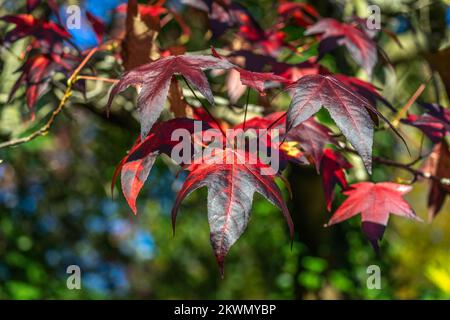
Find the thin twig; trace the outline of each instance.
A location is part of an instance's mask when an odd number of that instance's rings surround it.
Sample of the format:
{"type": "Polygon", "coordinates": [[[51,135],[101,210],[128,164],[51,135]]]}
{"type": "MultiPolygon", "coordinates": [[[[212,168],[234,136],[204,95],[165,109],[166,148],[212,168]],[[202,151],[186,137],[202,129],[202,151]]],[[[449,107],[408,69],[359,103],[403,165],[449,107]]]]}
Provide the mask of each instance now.
{"type": "MultiPolygon", "coordinates": [[[[270,130],[277,122],[287,115],[287,112],[285,112],[280,116],[267,127],[266,130],[270,130]]],[[[287,134],[287,131],[286,132],[287,134]]]]}
{"type": "Polygon", "coordinates": [[[199,98],[193,89],[188,82],[186,78],[182,75],[181,75],[186,85],[187,85],[191,92],[194,96],[200,103],[209,116],[214,122],[220,130],[224,137],[226,137],[226,135],[222,127],[216,118],[214,117],[206,106],[200,98],[199,100],[199,98]]]}
{"type": "Polygon", "coordinates": [[[431,173],[420,171],[422,170],[415,169],[409,166],[409,164],[403,164],[392,160],[379,157],[374,156],[376,157],[373,157],[373,161],[378,163],[381,164],[398,168],[408,171],[416,177],[418,176],[436,181],[444,185],[450,185],[450,180],[449,182],[447,177],[441,177],[430,174],[431,173]]]}
{"type": "MultiPolygon", "coordinates": [[[[410,172],[416,178],[419,176],[428,179],[436,181],[444,185],[450,185],[450,178],[437,176],[411,167],[420,160],[424,158],[424,155],[415,160],[409,163],[405,164],[397,162],[393,160],[388,159],[376,156],[372,156],[373,162],[383,165],[394,167],[410,172]]],[[[344,148],[342,150],[355,154],[359,154],[355,150],[348,148],[344,148]]]]}

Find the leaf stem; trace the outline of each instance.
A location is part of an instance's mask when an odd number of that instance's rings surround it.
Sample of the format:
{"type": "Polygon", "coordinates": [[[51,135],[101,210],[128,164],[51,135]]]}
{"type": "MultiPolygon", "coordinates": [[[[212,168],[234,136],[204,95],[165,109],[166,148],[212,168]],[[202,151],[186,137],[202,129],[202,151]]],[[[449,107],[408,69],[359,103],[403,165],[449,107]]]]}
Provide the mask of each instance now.
{"type": "MultiPolygon", "coordinates": [[[[280,116],[267,127],[267,130],[271,129],[277,122],[286,116],[287,112],[285,112],[280,116]]],[[[286,129],[286,133],[287,135],[287,131],[286,129]]]]}
{"type": "MultiPolygon", "coordinates": [[[[444,185],[450,185],[449,179],[445,177],[436,176],[426,172],[413,168],[411,167],[419,161],[425,157],[421,156],[409,163],[404,164],[388,159],[376,156],[372,156],[373,162],[383,165],[399,168],[409,172],[413,175],[415,180],[419,176],[428,179],[436,181],[444,185]]],[[[354,150],[349,148],[343,148],[342,151],[346,151],[354,154],[358,153],[354,150]]]]}
{"type": "Polygon", "coordinates": [[[247,94],[245,107],[244,116],[243,127],[243,131],[245,131],[246,127],[246,123],[248,107],[250,94],[250,89],[248,86],[247,90],[247,94]]]}

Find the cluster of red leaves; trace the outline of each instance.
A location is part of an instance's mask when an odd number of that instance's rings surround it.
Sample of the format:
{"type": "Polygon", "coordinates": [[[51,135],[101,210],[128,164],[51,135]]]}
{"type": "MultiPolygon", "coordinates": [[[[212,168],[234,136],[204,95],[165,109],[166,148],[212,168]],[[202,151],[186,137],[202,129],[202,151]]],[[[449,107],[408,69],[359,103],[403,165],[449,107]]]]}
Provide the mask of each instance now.
{"type": "MultiPolygon", "coordinates": [[[[422,165],[422,169],[425,173],[439,177],[446,177],[448,181],[450,174],[450,150],[446,138],[450,133],[450,110],[436,104],[421,103],[421,107],[426,111],[421,115],[410,114],[407,118],[402,120],[406,124],[416,127],[422,131],[434,144],[432,151],[426,160],[422,165]]],[[[445,201],[446,195],[450,194],[450,186],[440,183],[440,181],[430,180],[430,186],[428,198],[429,220],[433,219],[441,209],[445,201]]]]}
{"type": "MultiPolygon", "coordinates": [[[[214,39],[229,36],[228,30],[235,31],[226,57],[222,57],[213,49],[213,55],[188,55],[182,50],[172,48],[158,49],[159,59],[141,64],[135,68],[129,67],[112,89],[107,106],[108,111],[115,96],[130,86],[138,88],[137,109],[141,126],[141,132],[135,143],[117,167],[112,183],[112,189],[120,173],[122,191],[133,212],[137,213],[136,200],[158,156],[162,154],[170,155],[178,142],[171,139],[173,131],[183,129],[193,135],[191,150],[213,149],[206,157],[217,159],[239,159],[243,161],[196,162],[198,154],[194,152],[187,162],[180,164],[188,175],[176,198],[172,213],[173,229],[180,203],[192,192],[205,186],[208,190],[208,216],[211,232],[211,244],[223,274],[224,258],[232,246],[244,232],[249,221],[254,194],[258,193],[281,210],[293,238],[293,222],[275,178],[283,179],[282,172],[288,163],[313,165],[322,178],[327,208],[331,212],[335,188],[338,184],[347,198],[335,212],[327,225],[335,224],[361,213],[362,229],[377,250],[390,214],[394,214],[419,220],[402,196],[411,190],[411,186],[385,182],[362,182],[349,185],[345,172],[352,167],[345,157],[342,146],[346,142],[332,134],[331,129],[314,117],[322,107],[326,109],[342,134],[360,156],[369,175],[372,169],[373,132],[380,118],[391,124],[377,109],[377,101],[395,110],[378,92],[372,84],[348,75],[333,73],[321,65],[321,58],[338,46],[345,47],[355,62],[371,76],[376,67],[380,51],[373,35],[365,27],[362,19],[344,22],[322,17],[311,5],[279,0],[278,19],[271,28],[263,29],[245,6],[231,0],[185,0],[185,4],[207,14],[214,39]],[[188,87],[201,93],[210,106],[214,106],[214,95],[205,71],[214,69],[227,70],[229,74],[227,82],[230,100],[238,101],[245,87],[255,89],[263,96],[270,86],[278,88],[285,85],[293,96],[287,112],[272,112],[263,117],[256,117],[232,126],[214,119],[207,110],[192,107],[193,118],[187,117],[184,109],[188,107],[176,77],[183,79],[188,87]],[[250,136],[272,153],[278,153],[281,164],[278,171],[271,174],[261,174],[262,169],[270,169],[268,164],[247,149],[228,145],[225,136],[220,135],[221,147],[199,144],[197,134],[204,136],[211,127],[222,130],[225,126],[248,133],[253,129],[277,129],[281,139],[275,144],[264,140],[259,136],[250,136]],[[279,53],[286,49],[294,56],[299,56],[299,45],[306,50],[318,42],[318,54],[295,63],[278,60],[279,53]],[[176,118],[166,121],[158,121],[168,97],[176,118]],[[292,39],[284,29],[290,26],[302,27],[302,39],[292,39]],[[196,132],[195,121],[201,121],[202,132],[196,132]],[[232,50],[236,41],[240,50],[232,50]],[[239,92],[231,92],[239,87],[239,92]]],[[[35,18],[29,14],[0,17],[0,19],[17,26],[5,35],[2,42],[6,45],[25,37],[32,37],[24,65],[20,69],[21,74],[11,93],[11,98],[22,84],[27,84],[27,104],[32,109],[37,100],[48,87],[50,76],[55,71],[70,71],[80,55],[69,54],[64,48],[70,44],[70,36],[60,23],[35,18]]],[[[436,105],[424,104],[425,114],[409,115],[403,122],[421,129],[436,146],[421,168],[434,177],[448,177],[450,169],[450,153],[445,139],[450,130],[450,110],[436,105]]],[[[128,14],[134,10],[136,15],[152,24],[158,24],[153,31],[158,32],[160,27],[173,18],[178,22],[185,35],[190,35],[190,30],[177,9],[169,7],[163,0],[151,5],[143,5],[133,1],[118,7],[114,12],[128,14]]],[[[429,203],[431,217],[437,215],[450,188],[433,178],[430,188],[429,203]]],[[[88,13],[87,17],[100,42],[108,36],[106,26],[96,17],[88,13]]],[[[28,12],[32,12],[41,2],[28,0],[27,5],[28,12]]],[[[47,6],[57,15],[58,9],[54,1],[48,1],[47,6]]]]}
{"type": "MultiPolygon", "coordinates": [[[[373,130],[374,125],[370,113],[382,116],[369,101],[332,75],[307,75],[289,86],[295,93],[286,115],[274,113],[264,118],[254,118],[243,124],[238,124],[235,129],[262,129],[272,127],[281,128],[282,140],[299,144],[305,157],[311,159],[318,171],[322,173],[328,209],[330,210],[334,187],[337,183],[347,190],[344,169],[351,167],[340,154],[324,147],[328,144],[337,144],[329,129],[312,118],[324,105],[343,133],[361,156],[368,171],[371,170],[373,130]]],[[[210,69],[236,69],[241,77],[241,82],[254,89],[263,90],[265,81],[282,80],[270,74],[247,71],[222,58],[214,51],[215,56],[169,56],[128,71],[112,89],[108,107],[116,94],[130,86],[139,87],[138,106],[141,124],[141,134],[132,150],[122,161],[115,174],[121,172],[123,189],[126,199],[136,213],[136,198],[157,156],[161,153],[170,154],[173,145],[169,139],[173,130],[188,127],[191,134],[194,127],[192,120],[179,118],[155,125],[167,97],[172,77],[176,74],[180,75],[201,93],[210,104],[214,105],[214,98],[203,70],[210,69]]],[[[209,163],[196,164],[194,159],[184,168],[190,172],[178,195],[173,210],[173,223],[180,203],[191,192],[203,186],[208,187],[208,214],[211,231],[211,241],[218,262],[222,268],[225,255],[245,229],[249,219],[253,195],[256,191],[281,209],[288,222],[292,234],[292,222],[274,179],[281,172],[270,175],[263,175],[259,172],[264,164],[257,155],[251,155],[246,151],[227,146],[214,151],[221,156],[232,155],[239,158],[258,157],[254,163],[213,164],[209,163]]],[[[301,157],[291,157],[288,149],[281,144],[269,146],[281,154],[281,159],[301,161],[301,157]]],[[[388,222],[382,214],[370,215],[366,220],[383,225],[388,222]]],[[[210,119],[204,117],[207,123],[211,123],[210,119]]],[[[385,211],[383,215],[388,215],[390,211],[385,211]]]]}
{"type": "MultiPolygon", "coordinates": [[[[25,14],[9,15],[0,17],[0,21],[15,25],[15,28],[7,32],[2,39],[2,44],[7,46],[23,38],[30,38],[31,40],[23,55],[24,63],[17,71],[21,73],[10,93],[9,100],[13,98],[17,91],[22,85],[26,85],[26,100],[33,119],[34,117],[34,108],[39,98],[48,90],[52,75],[56,72],[62,72],[68,76],[80,61],[79,56],[66,51],[65,47],[70,41],[70,34],[59,23],[44,19],[37,18],[29,13],[25,14]]],[[[29,12],[33,11],[40,3],[40,1],[27,1],[27,8],[29,12]]],[[[57,4],[53,1],[48,1],[48,5],[59,19],[57,4]]],[[[79,82],[78,87],[83,89],[79,82]]]]}

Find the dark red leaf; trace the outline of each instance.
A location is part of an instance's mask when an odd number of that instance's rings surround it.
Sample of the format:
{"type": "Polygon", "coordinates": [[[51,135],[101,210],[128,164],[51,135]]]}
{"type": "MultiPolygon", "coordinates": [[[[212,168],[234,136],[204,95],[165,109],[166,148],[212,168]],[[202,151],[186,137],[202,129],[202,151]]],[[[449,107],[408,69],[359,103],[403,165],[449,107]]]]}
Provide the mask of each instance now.
{"type": "Polygon", "coordinates": [[[139,136],[130,152],[122,160],[117,167],[112,180],[111,190],[112,192],[119,172],[121,173],[121,181],[122,191],[130,207],[136,215],[137,212],[136,205],[137,197],[144,184],[157,157],[162,153],[164,153],[170,156],[173,147],[179,141],[172,141],[171,136],[174,130],[179,129],[183,129],[187,130],[192,134],[194,131],[194,120],[185,118],[178,118],[168,121],[159,123],[154,126],[147,137],[142,142],[139,136]]]}
{"type": "Polygon", "coordinates": [[[314,23],[315,20],[320,17],[319,13],[311,5],[306,3],[292,2],[284,2],[279,5],[278,10],[279,15],[283,16],[286,18],[293,18],[296,24],[302,27],[306,27],[314,23]]]}
{"type": "Polygon", "coordinates": [[[450,109],[446,108],[434,103],[419,103],[419,104],[426,112],[427,113],[436,118],[440,121],[449,126],[450,126],[450,109]]]}
{"type": "Polygon", "coordinates": [[[419,221],[422,221],[414,212],[410,206],[403,198],[404,195],[412,190],[412,186],[386,182],[377,183],[367,182],[362,182],[351,185],[349,190],[343,192],[348,197],[333,215],[328,224],[328,226],[344,221],[360,213],[363,224],[368,222],[372,223],[363,227],[363,230],[369,238],[369,239],[376,249],[378,248],[378,241],[381,240],[384,228],[388,222],[390,214],[401,216],[419,221]],[[372,224],[380,225],[380,228],[374,228],[372,224]]]}
{"type": "Polygon", "coordinates": [[[23,66],[18,71],[22,72],[12,89],[9,95],[8,102],[12,99],[18,89],[21,85],[26,84],[26,97],[27,105],[31,112],[33,119],[34,117],[34,107],[38,99],[48,88],[49,83],[51,79],[51,74],[54,70],[55,65],[49,55],[37,54],[27,59],[23,66]]]}
{"type": "Polygon", "coordinates": [[[245,152],[228,149],[222,150],[216,149],[215,157],[221,157],[225,164],[210,164],[206,163],[190,166],[190,173],[186,179],[176,199],[172,212],[172,217],[174,227],[179,206],[183,199],[198,188],[208,187],[208,216],[210,227],[211,243],[223,276],[224,259],[230,248],[235,243],[245,230],[249,221],[253,198],[255,192],[259,193],[274,205],[281,209],[290,229],[291,237],[293,236],[293,224],[288,210],[284,202],[280,191],[274,180],[274,176],[261,174],[261,170],[265,165],[261,163],[253,164],[245,163],[239,164],[236,158],[245,158],[251,156],[245,152]],[[225,162],[227,157],[234,160],[231,165],[225,162]]]}
{"type": "Polygon", "coordinates": [[[373,133],[373,123],[367,109],[379,114],[369,101],[349,88],[338,80],[331,76],[313,75],[309,75],[303,77],[295,83],[293,99],[287,113],[287,127],[288,131],[305,121],[321,109],[322,106],[328,110],[331,116],[344,135],[350,142],[362,158],[365,165],[369,173],[371,173],[373,133]]]}
{"type": "Polygon", "coordinates": [[[0,17],[0,20],[17,25],[16,27],[5,35],[4,40],[7,43],[11,43],[28,36],[32,36],[50,47],[58,42],[62,42],[62,40],[70,38],[70,34],[64,29],[56,23],[50,21],[46,21],[34,18],[32,15],[26,14],[20,14],[18,15],[9,15],[0,17]]]}
{"type": "MultiPolygon", "coordinates": [[[[378,100],[380,101],[393,111],[396,109],[383,97],[379,94],[375,86],[368,82],[362,80],[358,78],[345,75],[341,74],[333,74],[334,77],[339,80],[343,83],[350,87],[355,89],[357,93],[364,97],[374,106],[376,106],[376,101],[378,100]]],[[[326,73],[321,73],[324,74],[326,73]]]]}
{"type": "MultiPolygon", "coordinates": [[[[255,117],[246,121],[245,128],[248,129],[265,129],[269,127],[278,130],[278,134],[280,137],[280,142],[284,141],[291,142],[297,142],[306,155],[311,157],[318,171],[323,155],[324,149],[327,144],[336,144],[337,141],[332,137],[331,132],[328,128],[319,123],[312,117],[289,131],[285,138],[286,118],[283,116],[284,112],[275,112],[263,117],[255,117]]],[[[304,163],[304,159],[301,157],[305,154],[299,152],[295,155],[289,152],[294,150],[291,148],[286,148],[286,143],[282,143],[279,147],[283,153],[287,156],[287,159],[298,163],[304,163]]],[[[244,127],[244,122],[233,127],[236,129],[244,127]]]]}
{"type": "MultiPolygon", "coordinates": [[[[139,4],[138,7],[138,11],[141,16],[141,17],[145,18],[146,17],[158,17],[163,14],[167,13],[167,9],[163,7],[161,6],[163,5],[149,5],[139,4]]],[[[118,13],[127,13],[127,4],[121,4],[114,10],[118,13]]]]}
{"type": "MultiPolygon", "coordinates": [[[[421,168],[423,172],[450,180],[450,152],[449,147],[446,141],[442,139],[442,142],[436,144],[431,153],[421,168]]],[[[430,184],[428,198],[428,215],[430,221],[437,215],[442,208],[447,194],[450,194],[450,186],[441,183],[435,180],[430,180],[430,184]]]]}
{"type": "MultiPolygon", "coordinates": [[[[58,6],[56,0],[47,0],[45,2],[53,12],[57,18],[59,23],[61,24],[61,19],[59,13],[58,6]]],[[[27,0],[26,3],[27,8],[27,12],[30,13],[39,6],[40,3],[44,1],[41,0],[27,0]]]]}
{"type": "Polygon", "coordinates": [[[318,171],[324,155],[324,149],[327,144],[335,144],[338,142],[332,136],[332,132],[326,127],[315,120],[314,117],[310,117],[310,118],[303,122],[299,125],[291,129],[287,134],[286,141],[298,141],[301,147],[307,154],[311,156],[314,161],[316,167],[318,171]]]}
{"type": "Polygon", "coordinates": [[[214,104],[214,98],[207,79],[202,70],[211,69],[229,69],[235,66],[224,59],[220,59],[210,56],[194,56],[181,55],[179,56],[170,56],[141,66],[127,72],[123,75],[118,83],[112,88],[106,109],[109,109],[113,99],[118,93],[130,86],[136,86],[140,87],[137,106],[140,117],[141,129],[141,139],[145,137],[159,117],[163,109],[168,93],[173,74],[182,74],[190,84],[198,89],[208,101],[209,103],[214,104]]]}
{"type": "Polygon", "coordinates": [[[99,19],[99,18],[87,11],[86,16],[88,20],[91,24],[93,29],[96,36],[97,41],[99,44],[103,42],[103,38],[106,30],[106,27],[102,20],[99,19]]]}
{"type": "Polygon", "coordinates": [[[237,70],[240,74],[240,77],[242,84],[258,90],[261,94],[264,93],[265,88],[264,83],[268,81],[277,82],[286,82],[285,78],[272,74],[274,73],[263,73],[248,71],[241,68],[237,68],[237,70]]]}
{"type": "Polygon", "coordinates": [[[419,116],[411,114],[405,119],[402,119],[402,123],[408,124],[418,128],[434,143],[439,143],[449,132],[444,123],[440,121],[434,117],[430,115],[426,114],[419,116]]]}
{"type": "Polygon", "coordinates": [[[316,24],[309,27],[305,33],[307,35],[321,34],[321,45],[319,48],[322,54],[331,50],[338,45],[344,45],[358,64],[364,68],[370,77],[373,69],[377,61],[377,48],[376,44],[369,36],[359,29],[351,24],[342,23],[334,19],[328,18],[319,20],[316,24]]]}
{"type": "Polygon", "coordinates": [[[438,143],[442,141],[444,137],[450,133],[450,110],[436,104],[421,103],[422,108],[425,109],[426,113],[422,115],[415,115],[411,114],[405,119],[400,120],[406,124],[414,126],[418,128],[425,133],[430,140],[434,143],[438,143]]]}

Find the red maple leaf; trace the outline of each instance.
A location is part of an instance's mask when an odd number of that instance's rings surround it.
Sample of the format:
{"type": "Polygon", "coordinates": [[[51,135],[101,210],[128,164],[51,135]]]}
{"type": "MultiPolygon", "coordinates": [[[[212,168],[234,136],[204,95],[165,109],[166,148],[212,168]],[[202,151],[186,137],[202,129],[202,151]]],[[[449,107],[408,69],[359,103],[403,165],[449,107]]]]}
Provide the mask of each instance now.
{"type": "Polygon", "coordinates": [[[325,53],[331,51],[337,46],[344,45],[348,50],[356,62],[365,69],[367,73],[371,76],[374,67],[377,61],[377,47],[375,42],[365,33],[353,25],[351,24],[343,23],[331,18],[320,19],[316,24],[309,27],[305,33],[305,35],[310,35],[321,34],[321,42],[319,46],[319,52],[321,56],[325,53]]]}
{"type": "MultiPolygon", "coordinates": [[[[318,122],[312,117],[299,125],[293,128],[286,134],[286,119],[283,112],[275,112],[263,117],[255,117],[250,119],[245,122],[245,129],[265,129],[270,127],[277,130],[280,138],[280,145],[272,147],[280,149],[286,160],[292,161],[298,163],[306,163],[303,158],[304,155],[308,156],[309,162],[314,163],[318,172],[326,144],[335,144],[337,141],[332,137],[331,132],[328,128],[318,122]],[[286,142],[297,142],[299,146],[305,153],[297,152],[293,154],[289,152],[293,148],[286,148],[286,142]]],[[[243,128],[244,122],[235,126],[234,129],[243,128]]]]}
{"type": "MultiPolygon", "coordinates": [[[[167,13],[167,9],[162,6],[162,3],[160,3],[153,5],[149,5],[139,4],[138,7],[139,14],[144,18],[147,17],[158,17],[166,13],[167,13]]],[[[127,4],[122,4],[116,7],[115,11],[118,13],[122,13],[126,14],[127,12],[127,4]]]]}
{"type": "MultiPolygon", "coordinates": [[[[55,45],[50,53],[43,53],[38,50],[40,48],[38,40],[34,40],[30,45],[28,54],[24,64],[15,72],[21,72],[21,74],[13,86],[8,97],[8,101],[11,101],[19,88],[24,84],[26,89],[26,99],[27,105],[31,113],[32,118],[34,118],[34,108],[38,100],[47,90],[55,72],[62,72],[68,76],[72,73],[74,66],[80,62],[80,57],[64,52],[61,46],[55,45]]],[[[83,91],[83,85],[81,81],[75,84],[75,87],[83,91]]]]}
{"type": "Polygon", "coordinates": [[[48,47],[51,48],[55,43],[60,42],[65,39],[69,39],[70,35],[67,31],[56,23],[35,18],[29,14],[19,14],[17,15],[9,15],[0,17],[0,20],[17,25],[14,29],[5,34],[4,41],[8,43],[11,43],[28,36],[31,36],[48,47]]]}
{"type": "Polygon", "coordinates": [[[450,110],[436,104],[420,103],[421,107],[426,111],[424,114],[420,115],[409,114],[407,118],[400,120],[404,123],[418,128],[434,143],[440,143],[450,132],[450,110]]]}
{"type": "Polygon", "coordinates": [[[373,133],[374,124],[367,109],[379,116],[382,116],[370,103],[367,99],[357,93],[332,76],[314,75],[307,75],[298,80],[292,87],[294,90],[294,95],[290,106],[287,113],[287,125],[288,131],[297,126],[320,110],[322,106],[327,109],[338,127],[360,155],[369,173],[371,173],[373,133]]]}
{"type": "MultiPolygon", "coordinates": [[[[279,82],[283,83],[286,82],[285,78],[271,73],[252,72],[239,67],[235,66],[234,70],[238,71],[242,85],[251,87],[256,90],[261,94],[264,94],[265,86],[265,82],[271,81],[272,82],[279,82]]],[[[225,59],[219,55],[217,51],[211,46],[212,55],[220,59],[225,59]]]]}
{"type": "Polygon", "coordinates": [[[335,144],[337,143],[336,139],[332,137],[332,133],[330,129],[316,121],[314,117],[310,117],[310,118],[293,128],[287,133],[286,141],[295,141],[299,142],[300,146],[305,152],[307,155],[311,156],[318,171],[324,155],[324,149],[327,144],[335,144]]]}
{"type": "MultiPolygon", "coordinates": [[[[154,126],[146,138],[142,141],[139,136],[129,152],[121,161],[117,167],[113,176],[111,187],[111,193],[113,191],[118,174],[121,173],[121,181],[122,191],[130,207],[136,215],[137,212],[136,203],[137,197],[145,182],[157,157],[162,153],[164,153],[170,156],[172,149],[177,142],[171,140],[172,133],[177,129],[185,129],[192,133],[194,132],[194,120],[185,118],[177,118],[171,120],[159,123],[154,126]]],[[[204,124],[203,128],[208,128],[204,124]]]]}
{"type": "MultiPolygon", "coordinates": [[[[370,83],[355,77],[348,76],[343,74],[333,74],[334,77],[343,83],[350,87],[355,89],[355,91],[365,98],[374,106],[376,106],[376,102],[379,100],[390,109],[395,112],[395,110],[391,103],[382,96],[378,92],[376,87],[370,83]]],[[[332,74],[329,72],[321,72],[321,74],[332,74]]]]}
{"type": "Polygon", "coordinates": [[[385,227],[388,222],[390,214],[392,214],[416,220],[421,221],[407,202],[403,198],[404,195],[412,190],[412,186],[386,182],[377,183],[367,182],[362,182],[351,185],[349,189],[343,192],[348,197],[337,210],[329,221],[327,225],[328,226],[344,221],[360,213],[361,217],[363,231],[366,235],[376,250],[378,251],[378,241],[382,239],[385,227]]]}
{"type": "Polygon", "coordinates": [[[295,21],[296,24],[302,27],[306,27],[314,23],[316,19],[320,17],[319,13],[311,5],[306,3],[290,2],[284,2],[279,4],[278,10],[278,14],[288,19],[291,18],[295,21]]]}
{"type": "Polygon", "coordinates": [[[137,105],[140,118],[141,128],[141,139],[145,137],[159,117],[164,107],[164,103],[167,97],[172,77],[175,73],[183,75],[190,85],[194,86],[200,91],[210,104],[214,104],[214,98],[207,79],[202,70],[211,69],[229,69],[235,66],[225,59],[221,59],[211,56],[191,55],[193,56],[182,55],[162,58],[158,60],[138,67],[125,73],[117,84],[112,88],[106,109],[109,109],[113,99],[118,93],[130,86],[136,86],[140,87],[137,105]]]}
{"type": "Polygon", "coordinates": [[[9,96],[8,101],[11,101],[16,92],[22,84],[26,83],[26,97],[27,105],[31,112],[33,119],[34,117],[34,107],[38,99],[43,93],[47,91],[51,79],[50,74],[54,71],[55,65],[50,55],[40,54],[36,54],[28,58],[18,71],[22,72],[15,84],[13,86],[9,96]]]}
{"type": "MultiPolygon", "coordinates": [[[[422,166],[422,171],[435,176],[445,178],[450,182],[450,152],[449,147],[446,141],[442,140],[441,142],[436,144],[427,159],[422,166]]],[[[439,181],[434,180],[430,180],[430,184],[428,198],[428,215],[430,221],[437,215],[442,208],[446,198],[447,194],[450,194],[450,185],[445,185],[439,181]]]]}
{"type": "Polygon", "coordinates": [[[94,32],[98,43],[102,43],[104,35],[106,31],[106,26],[102,20],[88,11],[86,11],[86,16],[91,25],[94,32]]]}
{"type": "Polygon", "coordinates": [[[222,158],[223,164],[215,164],[205,163],[192,165],[188,168],[190,172],[177,196],[172,212],[172,218],[174,227],[179,206],[183,199],[198,188],[208,187],[208,218],[210,226],[210,236],[212,246],[223,277],[224,259],[230,248],[244,232],[250,219],[250,213],[255,192],[260,194],[274,205],[281,209],[290,229],[291,239],[293,235],[293,224],[288,210],[283,200],[280,190],[274,180],[274,175],[267,175],[261,174],[261,169],[268,166],[258,161],[251,165],[249,160],[244,160],[239,163],[238,159],[248,159],[253,156],[242,150],[223,149],[225,150],[216,149],[213,157],[222,158]],[[226,159],[236,159],[228,165],[226,159]]]}
{"type": "MultiPolygon", "coordinates": [[[[61,18],[59,13],[58,6],[56,0],[47,0],[45,2],[55,15],[58,20],[58,21],[61,25],[61,18]]],[[[36,9],[43,1],[41,0],[27,0],[26,2],[27,12],[29,13],[36,9]]]]}

